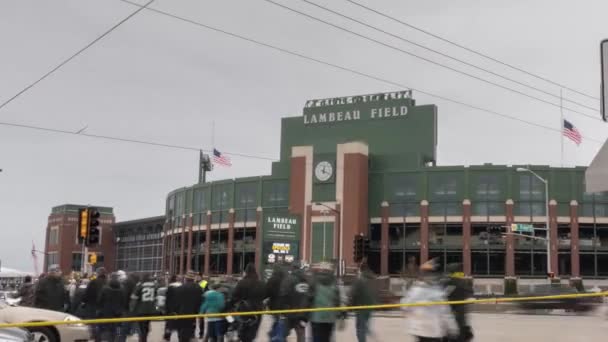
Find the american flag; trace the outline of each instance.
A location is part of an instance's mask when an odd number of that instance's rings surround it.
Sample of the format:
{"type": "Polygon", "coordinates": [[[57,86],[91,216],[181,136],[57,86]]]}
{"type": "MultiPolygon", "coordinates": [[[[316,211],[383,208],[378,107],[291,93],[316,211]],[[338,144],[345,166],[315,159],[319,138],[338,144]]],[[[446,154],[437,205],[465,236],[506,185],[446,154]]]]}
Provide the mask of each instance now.
{"type": "Polygon", "coordinates": [[[230,158],[227,156],[222,154],[221,152],[214,148],[213,151],[213,163],[216,164],[223,166],[228,167],[232,166],[230,158]]]}
{"type": "Polygon", "coordinates": [[[568,121],[564,119],[563,122],[563,135],[574,142],[579,146],[582,142],[582,136],[578,130],[573,124],[568,121]]]}

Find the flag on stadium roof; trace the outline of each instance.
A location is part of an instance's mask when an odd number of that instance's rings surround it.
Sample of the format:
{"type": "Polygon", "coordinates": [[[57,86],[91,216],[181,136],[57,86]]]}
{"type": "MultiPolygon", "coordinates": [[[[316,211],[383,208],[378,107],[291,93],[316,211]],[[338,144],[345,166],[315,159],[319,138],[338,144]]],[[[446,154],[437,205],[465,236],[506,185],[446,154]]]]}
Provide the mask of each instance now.
{"type": "Polygon", "coordinates": [[[232,166],[230,158],[226,155],[223,154],[218,150],[214,148],[213,151],[213,163],[216,164],[223,166],[228,167],[232,166]]]}
{"type": "Polygon", "coordinates": [[[563,135],[574,142],[578,145],[582,144],[582,136],[576,127],[571,123],[567,120],[564,119],[563,122],[563,132],[562,130],[563,135]]]}

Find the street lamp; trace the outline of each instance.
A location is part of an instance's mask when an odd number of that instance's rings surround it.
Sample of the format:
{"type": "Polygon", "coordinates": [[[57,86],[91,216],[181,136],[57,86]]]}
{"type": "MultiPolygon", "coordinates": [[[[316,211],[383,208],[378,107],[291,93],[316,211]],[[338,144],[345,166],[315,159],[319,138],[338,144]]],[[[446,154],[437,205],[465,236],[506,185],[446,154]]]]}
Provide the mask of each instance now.
{"type": "MultiPolygon", "coordinates": [[[[340,233],[339,227],[335,227],[338,229],[339,257],[338,255],[338,274],[342,275],[342,268],[343,270],[342,263],[343,265],[342,250],[343,250],[342,245],[343,245],[342,236],[340,233]]],[[[338,215],[339,218],[340,212],[340,211],[325,204],[320,202],[316,202],[315,205],[320,206],[321,206],[332,211],[338,215]]],[[[326,223],[324,219],[323,230],[323,236],[324,234],[323,241],[323,248],[324,258],[325,256],[325,236],[326,234],[325,229],[325,225],[326,223]]],[[[325,209],[324,212],[324,216],[326,212],[326,210],[325,209]]]]}
{"type": "Polygon", "coordinates": [[[539,180],[544,183],[545,187],[545,213],[546,223],[547,259],[547,274],[552,274],[551,261],[551,248],[550,233],[549,210],[549,205],[548,184],[548,180],[543,178],[533,171],[527,168],[518,167],[516,170],[518,172],[527,172],[533,175],[539,180]]]}

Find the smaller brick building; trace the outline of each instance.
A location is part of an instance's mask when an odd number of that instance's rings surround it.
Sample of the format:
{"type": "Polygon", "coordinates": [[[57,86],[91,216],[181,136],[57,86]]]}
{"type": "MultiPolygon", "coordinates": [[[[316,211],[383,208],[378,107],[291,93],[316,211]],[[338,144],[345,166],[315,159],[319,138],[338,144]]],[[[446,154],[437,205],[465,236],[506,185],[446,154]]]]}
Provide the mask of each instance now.
{"type": "MultiPolygon", "coordinates": [[[[48,271],[49,266],[54,265],[58,265],[64,273],[68,273],[72,271],[80,271],[82,263],[82,246],[78,240],[79,209],[87,207],[86,205],[63,204],[59,206],[53,207],[49,217],[46,231],[45,248],[44,272],[48,271]]],[[[114,236],[112,229],[115,219],[112,207],[90,206],[97,208],[101,214],[100,221],[101,235],[100,244],[89,248],[89,252],[95,252],[98,256],[98,261],[94,268],[103,267],[112,271],[115,265],[115,251],[114,236]]]]}

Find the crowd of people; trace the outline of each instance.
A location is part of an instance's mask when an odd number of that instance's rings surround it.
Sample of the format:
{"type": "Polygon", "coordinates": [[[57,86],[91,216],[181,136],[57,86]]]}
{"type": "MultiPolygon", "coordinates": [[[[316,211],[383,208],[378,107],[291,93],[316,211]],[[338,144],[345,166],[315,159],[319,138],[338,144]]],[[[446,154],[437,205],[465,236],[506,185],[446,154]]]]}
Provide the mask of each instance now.
{"type": "MultiPolygon", "coordinates": [[[[241,279],[227,278],[222,281],[211,281],[192,271],[187,272],[183,277],[154,278],[149,275],[126,274],[123,270],[109,274],[101,267],[92,275],[63,277],[59,268],[53,268],[35,284],[27,277],[18,294],[22,305],[68,312],[83,319],[191,315],[205,314],[205,319],[195,318],[166,319],[163,339],[169,341],[175,332],[180,342],[192,341],[196,336],[206,342],[240,341],[245,342],[255,341],[258,335],[271,342],[285,342],[290,334],[299,342],[304,342],[309,328],[314,342],[331,342],[336,330],[344,327],[347,312],[342,309],[326,311],[322,308],[340,308],[346,306],[367,306],[379,303],[375,277],[365,263],[361,263],[358,276],[348,287],[348,296],[342,296],[342,288],[332,263],[323,262],[308,268],[292,265],[276,264],[266,282],[260,278],[254,266],[248,264],[241,279]],[[310,312],[292,312],[271,316],[272,323],[268,333],[258,333],[262,317],[259,312],[266,310],[295,310],[309,308],[321,309],[310,312]],[[230,316],[234,312],[249,312],[253,314],[230,316]]],[[[409,332],[420,341],[470,341],[473,337],[464,306],[436,306],[405,307],[409,332]]],[[[447,276],[440,274],[435,263],[431,261],[423,264],[402,301],[408,303],[466,299],[471,294],[456,268],[447,276]]],[[[139,341],[147,342],[150,329],[150,320],[145,320],[134,323],[127,322],[90,325],[91,338],[97,341],[125,341],[131,335],[137,334],[139,341]]],[[[366,342],[371,333],[370,328],[372,310],[354,310],[356,338],[360,342],[366,342]]]]}

